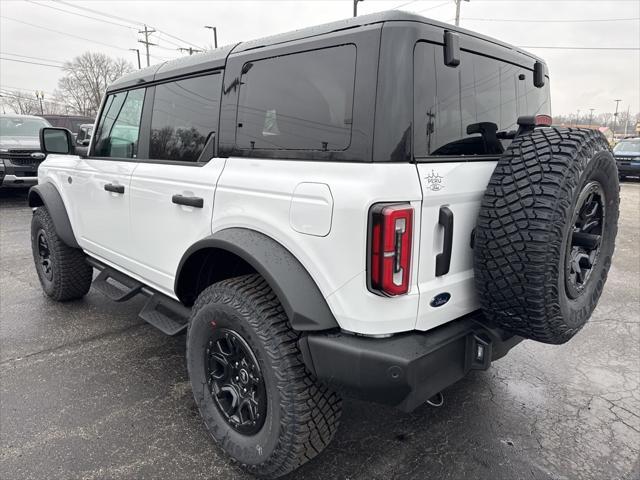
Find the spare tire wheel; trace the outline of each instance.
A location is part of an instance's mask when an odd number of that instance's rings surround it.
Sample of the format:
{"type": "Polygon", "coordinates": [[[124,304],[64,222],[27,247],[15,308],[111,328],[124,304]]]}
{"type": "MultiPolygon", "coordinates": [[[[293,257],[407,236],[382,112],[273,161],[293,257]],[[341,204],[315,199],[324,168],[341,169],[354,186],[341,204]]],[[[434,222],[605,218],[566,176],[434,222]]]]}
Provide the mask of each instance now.
{"type": "Polygon", "coordinates": [[[561,344],[573,337],[586,323],[596,306],[605,284],[614,248],[619,210],[619,185],[616,165],[605,137],[599,132],[586,129],[558,128],[539,128],[530,133],[516,137],[498,162],[482,200],[476,230],[474,250],[475,283],[482,308],[488,320],[515,334],[545,343],[561,344]]]}

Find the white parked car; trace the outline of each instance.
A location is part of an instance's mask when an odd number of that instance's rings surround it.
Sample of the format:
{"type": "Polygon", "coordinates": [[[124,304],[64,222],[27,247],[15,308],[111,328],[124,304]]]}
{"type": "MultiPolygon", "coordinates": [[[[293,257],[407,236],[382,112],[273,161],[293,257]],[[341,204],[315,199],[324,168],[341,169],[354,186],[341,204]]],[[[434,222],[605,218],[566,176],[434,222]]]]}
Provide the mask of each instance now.
{"type": "Polygon", "coordinates": [[[211,436],[248,471],[267,478],[286,474],[320,453],[335,435],[344,395],[413,410],[474,369],[484,369],[524,338],[558,344],[568,341],[586,323],[602,292],[612,257],[617,228],[619,187],[615,163],[605,139],[596,131],[550,127],[549,81],[544,61],[501,42],[414,15],[390,11],[236,45],[154,66],[125,76],[108,87],[87,155],[75,155],[71,133],[62,129],[43,129],[43,149],[50,155],[39,169],[39,184],[31,190],[33,253],[44,292],[59,301],[81,298],[91,289],[93,268],[101,270],[93,285],[118,302],[141,293],[150,297],[140,317],[171,335],[187,330],[187,362],[195,399],[211,436]]]}

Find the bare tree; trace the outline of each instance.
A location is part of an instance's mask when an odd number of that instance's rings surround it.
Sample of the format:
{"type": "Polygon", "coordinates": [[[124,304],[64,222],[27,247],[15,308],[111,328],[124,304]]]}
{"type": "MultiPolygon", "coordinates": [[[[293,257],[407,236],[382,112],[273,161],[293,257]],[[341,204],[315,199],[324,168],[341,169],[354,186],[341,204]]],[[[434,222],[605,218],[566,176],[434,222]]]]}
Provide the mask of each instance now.
{"type": "Polygon", "coordinates": [[[64,64],[62,68],[65,74],[63,78],[59,80],[57,94],[58,98],[62,99],[62,103],[66,103],[76,112],[83,115],[92,116],[96,115],[99,108],[102,96],[108,85],[121,76],[133,70],[133,65],[123,59],[114,59],[102,53],[87,52],[64,64]]]}
{"type": "Polygon", "coordinates": [[[7,108],[18,114],[40,115],[40,106],[39,101],[35,98],[34,94],[30,94],[14,90],[3,90],[1,94],[2,107],[6,110],[7,108]]]}

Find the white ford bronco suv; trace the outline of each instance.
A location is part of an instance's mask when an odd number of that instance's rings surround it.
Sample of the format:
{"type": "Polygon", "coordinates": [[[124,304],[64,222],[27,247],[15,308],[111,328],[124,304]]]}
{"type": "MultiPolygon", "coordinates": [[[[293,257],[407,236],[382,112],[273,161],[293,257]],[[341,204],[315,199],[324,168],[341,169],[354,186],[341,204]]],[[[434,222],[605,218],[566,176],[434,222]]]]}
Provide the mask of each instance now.
{"type": "Polygon", "coordinates": [[[620,191],[615,163],[605,138],[597,131],[551,127],[548,74],[543,60],[493,39],[408,13],[385,12],[239,44],[153,66],[125,76],[108,87],[88,150],[82,152],[65,129],[43,128],[40,133],[42,150],[49,155],[39,168],[39,184],[31,189],[33,257],[45,293],[57,301],[80,299],[93,286],[117,302],[141,294],[149,297],[140,317],[171,336],[186,330],[187,366],[196,403],[212,437],[235,460],[255,475],[273,478],[288,473],[322,452],[337,430],[343,395],[413,410],[474,369],[486,369],[524,338],[558,345],[567,341],[587,322],[603,290],[614,249],[620,191]]]}

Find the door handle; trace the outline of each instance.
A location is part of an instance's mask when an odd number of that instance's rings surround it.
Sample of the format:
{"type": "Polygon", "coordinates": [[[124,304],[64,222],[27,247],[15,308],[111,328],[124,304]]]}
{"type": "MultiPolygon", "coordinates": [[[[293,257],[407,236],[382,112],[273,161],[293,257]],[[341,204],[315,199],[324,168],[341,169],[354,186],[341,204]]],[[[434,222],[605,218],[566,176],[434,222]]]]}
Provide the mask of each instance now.
{"type": "Polygon", "coordinates": [[[447,274],[450,268],[452,249],[454,216],[452,211],[448,207],[444,206],[440,208],[439,215],[439,224],[444,228],[444,234],[443,251],[436,256],[436,269],[435,276],[441,276],[447,274]]]}
{"type": "Polygon", "coordinates": [[[117,185],[110,183],[104,185],[104,190],[110,192],[121,194],[124,194],[125,189],[124,185],[117,185]]]}
{"type": "Polygon", "coordinates": [[[203,198],[199,197],[191,196],[184,196],[180,194],[172,195],[172,203],[179,205],[183,205],[192,207],[197,208],[203,208],[204,202],[203,198]]]}

